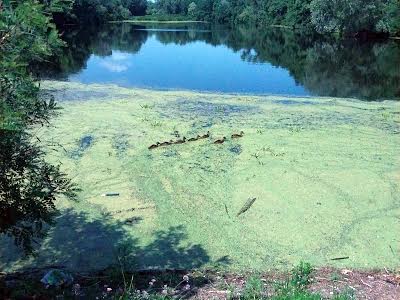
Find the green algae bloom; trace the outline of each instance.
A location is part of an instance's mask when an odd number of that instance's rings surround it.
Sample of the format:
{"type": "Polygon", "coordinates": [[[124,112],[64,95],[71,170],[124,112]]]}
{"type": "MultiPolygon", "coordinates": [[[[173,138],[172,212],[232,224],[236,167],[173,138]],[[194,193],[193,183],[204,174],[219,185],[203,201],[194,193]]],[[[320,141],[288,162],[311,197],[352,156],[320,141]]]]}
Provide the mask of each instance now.
{"type": "Polygon", "coordinates": [[[57,225],[51,229],[36,258],[25,260],[7,256],[2,248],[0,267],[13,270],[25,266],[60,263],[74,269],[100,269],[114,262],[116,255],[123,258],[135,268],[171,268],[222,267],[228,270],[288,268],[300,261],[307,261],[316,266],[327,265],[366,268],[398,267],[400,263],[400,105],[396,101],[364,102],[353,99],[212,94],[186,91],[160,91],[122,88],[112,85],[85,85],[77,83],[45,82],[44,86],[54,91],[63,109],[59,117],[53,119],[53,127],[41,129],[40,136],[45,145],[58,145],[48,158],[52,162],[60,162],[62,168],[82,190],[77,203],[60,198],[58,206],[61,212],[57,225]],[[201,136],[208,132],[210,137],[180,144],[167,145],[150,150],[149,146],[155,143],[201,136]],[[255,199],[244,213],[238,214],[248,199],[255,199]],[[212,142],[223,137],[228,138],[221,145],[212,142]],[[103,197],[107,193],[119,193],[117,197],[103,197]],[[345,260],[331,260],[337,257],[350,257],[345,260]],[[243,137],[230,138],[242,131],[243,137]]]}

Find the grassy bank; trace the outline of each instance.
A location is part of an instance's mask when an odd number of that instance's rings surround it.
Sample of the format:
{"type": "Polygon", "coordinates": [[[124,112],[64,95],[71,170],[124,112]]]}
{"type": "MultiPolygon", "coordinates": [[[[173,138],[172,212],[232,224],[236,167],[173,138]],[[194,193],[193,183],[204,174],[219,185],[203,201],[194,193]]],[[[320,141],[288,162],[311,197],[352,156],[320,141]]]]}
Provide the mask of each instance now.
{"type": "Polygon", "coordinates": [[[60,297],[64,299],[74,299],[78,297],[86,299],[157,299],[210,299],[273,300],[316,300],[331,299],[340,300],[363,299],[397,299],[400,295],[399,283],[400,277],[394,273],[386,271],[380,272],[363,272],[346,269],[315,269],[306,263],[300,263],[289,272],[271,273],[253,273],[249,272],[238,274],[219,272],[209,272],[190,270],[176,272],[172,271],[156,272],[152,271],[131,273],[122,271],[120,267],[110,268],[97,273],[85,274],[73,273],[74,282],[66,286],[44,288],[40,280],[44,271],[37,270],[29,273],[0,276],[0,298],[5,299],[20,299],[25,298],[56,299],[60,297]]]}
{"type": "Polygon", "coordinates": [[[209,94],[181,91],[158,91],[122,88],[111,85],[84,85],[76,83],[46,82],[44,86],[56,93],[64,109],[51,127],[40,132],[39,138],[46,146],[56,149],[48,159],[61,163],[61,167],[81,188],[78,204],[60,199],[57,207],[62,211],[35,258],[24,260],[3,240],[0,252],[1,269],[10,271],[25,267],[59,264],[75,270],[104,269],[117,257],[123,257],[128,269],[172,269],[214,268],[233,271],[250,270],[287,269],[304,259],[316,266],[368,268],[398,267],[400,243],[399,166],[400,104],[390,101],[370,103],[347,99],[209,94]],[[202,136],[210,131],[210,138],[148,150],[152,143],[202,136]],[[245,132],[242,138],[231,138],[231,134],[245,132]],[[222,144],[212,144],[224,136],[228,139],[222,144]],[[113,197],[101,196],[106,193],[119,193],[113,197]]]}

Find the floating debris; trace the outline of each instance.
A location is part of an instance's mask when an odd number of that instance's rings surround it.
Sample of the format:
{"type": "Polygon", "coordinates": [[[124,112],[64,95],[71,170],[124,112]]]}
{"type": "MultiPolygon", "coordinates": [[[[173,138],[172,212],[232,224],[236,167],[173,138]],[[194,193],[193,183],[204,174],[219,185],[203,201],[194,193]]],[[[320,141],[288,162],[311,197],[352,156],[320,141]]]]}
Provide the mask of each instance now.
{"type": "Polygon", "coordinates": [[[224,205],[226,213],[228,215],[229,219],[230,217],[227,205],[224,203],[224,205]]]}
{"type": "Polygon", "coordinates": [[[349,259],[349,257],[347,256],[343,257],[339,257],[333,258],[330,260],[334,261],[341,260],[349,259]]]}
{"type": "Polygon", "coordinates": [[[109,216],[126,212],[131,212],[137,210],[153,209],[156,207],[154,206],[148,206],[146,207],[136,207],[128,209],[120,210],[109,212],[103,212],[102,215],[105,216],[109,216]]]}
{"type": "Polygon", "coordinates": [[[245,204],[237,214],[236,216],[238,217],[239,216],[244,213],[253,205],[256,200],[256,198],[249,198],[245,204]]]}
{"type": "Polygon", "coordinates": [[[120,195],[120,193],[115,192],[111,192],[109,193],[105,193],[100,196],[104,197],[115,197],[120,195]]]}

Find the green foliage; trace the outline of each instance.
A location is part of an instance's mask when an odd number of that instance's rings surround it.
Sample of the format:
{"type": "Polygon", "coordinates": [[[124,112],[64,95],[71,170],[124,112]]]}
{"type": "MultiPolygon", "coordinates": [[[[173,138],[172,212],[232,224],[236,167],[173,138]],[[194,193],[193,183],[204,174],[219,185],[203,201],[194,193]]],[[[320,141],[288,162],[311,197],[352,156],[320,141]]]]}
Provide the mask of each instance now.
{"type": "MultiPolygon", "coordinates": [[[[248,279],[244,288],[240,296],[236,297],[232,297],[232,299],[249,300],[268,300],[266,299],[275,300],[320,300],[325,299],[320,294],[311,292],[307,290],[310,283],[311,274],[313,269],[309,263],[302,262],[292,270],[291,276],[282,282],[278,282],[273,296],[268,296],[266,285],[261,278],[257,276],[253,276],[248,279]]],[[[344,292],[334,295],[332,299],[339,300],[350,300],[354,299],[352,293],[346,290],[344,292]]]]}
{"type": "Polygon", "coordinates": [[[400,28],[400,2],[396,0],[332,0],[269,0],[263,1],[257,0],[157,0],[152,6],[148,13],[153,14],[172,14],[189,15],[199,20],[210,21],[225,24],[253,24],[257,26],[280,25],[302,28],[312,28],[323,33],[331,32],[356,33],[361,31],[384,32],[398,35],[400,28]]]}
{"type": "Polygon", "coordinates": [[[313,269],[309,263],[300,262],[298,266],[294,267],[289,278],[285,281],[277,284],[276,291],[277,296],[272,299],[318,299],[322,298],[318,295],[312,294],[306,291],[306,289],[310,283],[311,274],[313,269]]]}
{"type": "Polygon", "coordinates": [[[263,299],[265,298],[266,290],[264,286],[264,282],[257,276],[251,276],[247,281],[244,289],[241,298],[246,299],[263,299]]]}
{"type": "Polygon", "coordinates": [[[304,262],[300,262],[300,264],[293,269],[292,274],[291,281],[291,285],[295,286],[302,289],[306,287],[310,282],[310,277],[313,270],[312,266],[308,263],[304,262]]]}
{"type": "Polygon", "coordinates": [[[44,224],[51,224],[55,211],[55,201],[57,196],[63,194],[72,199],[75,195],[76,189],[58,167],[47,163],[44,158],[45,154],[33,135],[29,132],[30,127],[48,123],[50,117],[55,114],[57,107],[52,97],[41,94],[38,84],[32,76],[30,70],[30,65],[42,61],[59,47],[63,45],[60,39],[50,16],[67,8],[68,1],[47,1],[43,4],[37,1],[28,0],[24,1],[11,2],[0,8],[0,86],[0,234],[5,234],[13,237],[16,243],[29,253],[33,251],[32,243],[43,236],[44,224]]]}
{"type": "Polygon", "coordinates": [[[65,16],[69,23],[87,24],[94,23],[104,23],[108,21],[129,19],[132,16],[140,16],[146,14],[147,4],[147,0],[75,0],[71,13],[65,16]]]}
{"type": "Polygon", "coordinates": [[[312,0],[311,7],[312,23],[319,32],[326,32],[353,33],[364,31],[379,32],[391,32],[395,31],[393,21],[388,13],[396,8],[400,8],[398,1],[374,0],[312,0]]]}
{"type": "Polygon", "coordinates": [[[188,8],[191,3],[191,0],[157,0],[159,1],[155,2],[154,7],[155,11],[159,14],[169,14],[174,15],[178,14],[185,15],[188,13],[188,8]]]}

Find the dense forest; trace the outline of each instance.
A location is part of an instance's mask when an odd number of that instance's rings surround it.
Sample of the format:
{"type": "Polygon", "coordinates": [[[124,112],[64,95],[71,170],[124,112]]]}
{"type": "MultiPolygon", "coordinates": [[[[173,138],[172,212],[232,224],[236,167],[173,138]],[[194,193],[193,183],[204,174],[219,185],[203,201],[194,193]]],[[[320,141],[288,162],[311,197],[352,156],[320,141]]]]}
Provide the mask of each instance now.
{"type": "Polygon", "coordinates": [[[400,2],[396,0],[290,0],[165,0],[158,0],[154,3],[149,3],[148,12],[152,14],[173,14],[184,15],[198,20],[236,25],[241,24],[253,24],[257,26],[279,25],[300,28],[312,29],[322,33],[334,32],[342,34],[356,33],[365,31],[398,34],[400,29],[400,2]]]}
{"type": "Polygon", "coordinates": [[[272,25],[311,30],[323,33],[335,33],[341,35],[352,35],[369,32],[396,35],[400,35],[400,1],[396,0],[266,0],[157,0],[153,1],[143,0],[62,0],[50,2],[63,3],[64,9],[53,14],[56,24],[77,24],[100,23],[115,20],[122,20],[145,15],[154,19],[165,16],[223,24],[234,26],[240,24],[249,24],[259,27],[264,27],[272,25]]]}

